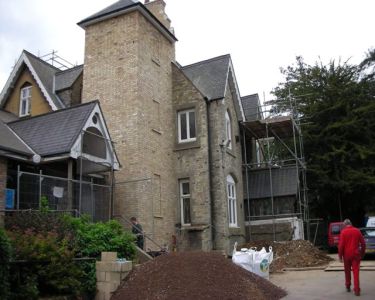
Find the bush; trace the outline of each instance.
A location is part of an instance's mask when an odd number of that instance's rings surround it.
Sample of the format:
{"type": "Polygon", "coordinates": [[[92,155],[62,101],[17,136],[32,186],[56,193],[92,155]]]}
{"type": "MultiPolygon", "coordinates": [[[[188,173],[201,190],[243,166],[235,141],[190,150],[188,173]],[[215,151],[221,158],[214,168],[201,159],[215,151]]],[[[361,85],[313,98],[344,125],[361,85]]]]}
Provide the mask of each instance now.
{"type": "Polygon", "coordinates": [[[69,241],[65,238],[61,239],[56,232],[51,231],[42,233],[29,229],[24,232],[20,231],[13,231],[8,234],[15,248],[14,258],[20,261],[27,260],[26,264],[22,263],[18,263],[17,270],[14,270],[17,280],[13,281],[12,291],[15,291],[13,298],[20,298],[17,292],[26,290],[35,297],[29,296],[31,298],[37,297],[39,293],[42,295],[79,294],[81,291],[81,284],[80,280],[84,273],[75,263],[73,260],[75,254],[75,250],[69,247],[69,241]]]}
{"type": "Polygon", "coordinates": [[[6,226],[8,230],[8,234],[14,247],[14,259],[19,260],[26,260],[27,264],[18,264],[11,270],[12,276],[11,280],[12,284],[11,288],[12,292],[10,299],[36,299],[41,295],[51,295],[95,293],[96,283],[95,260],[100,258],[101,251],[116,251],[121,258],[133,259],[135,255],[134,237],[131,233],[125,232],[120,223],[114,220],[104,223],[91,223],[88,217],[76,218],[66,215],[57,215],[46,210],[39,212],[26,212],[7,218],[6,226]],[[93,258],[93,261],[73,261],[77,258],[93,258]]]}
{"type": "Polygon", "coordinates": [[[86,257],[99,258],[102,251],[110,251],[117,252],[119,257],[130,260],[134,259],[135,254],[134,237],[131,233],[125,231],[119,222],[112,220],[105,223],[100,222],[98,223],[93,223],[89,221],[88,217],[76,218],[68,216],[64,217],[66,223],[72,232],[74,232],[75,240],[79,256],[86,257]]]}
{"type": "Polygon", "coordinates": [[[10,242],[3,229],[0,228],[0,299],[6,299],[9,295],[9,265],[12,251],[10,242]]]}

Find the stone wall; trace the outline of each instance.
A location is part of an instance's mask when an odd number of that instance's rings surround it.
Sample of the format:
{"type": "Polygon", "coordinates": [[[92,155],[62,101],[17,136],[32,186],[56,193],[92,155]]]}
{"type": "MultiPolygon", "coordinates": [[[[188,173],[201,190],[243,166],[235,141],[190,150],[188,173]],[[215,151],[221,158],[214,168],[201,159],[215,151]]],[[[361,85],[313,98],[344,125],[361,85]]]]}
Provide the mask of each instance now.
{"type": "Polygon", "coordinates": [[[224,250],[228,253],[233,249],[233,245],[235,241],[240,243],[245,241],[244,220],[243,190],[242,169],[242,162],[241,145],[236,136],[240,136],[238,118],[234,105],[234,98],[228,84],[226,91],[225,99],[211,102],[209,110],[210,112],[210,123],[212,128],[211,139],[213,185],[214,197],[214,228],[215,238],[214,236],[215,249],[224,250]],[[226,179],[229,174],[234,178],[236,186],[237,222],[237,227],[229,227],[228,206],[226,179]],[[232,149],[227,148],[223,143],[225,140],[225,112],[228,111],[231,118],[232,136],[232,149]]]}
{"type": "Polygon", "coordinates": [[[86,38],[83,89],[83,102],[99,99],[122,167],[116,174],[115,213],[120,214],[127,219],[134,215],[138,218],[146,233],[161,244],[169,244],[175,232],[176,191],[175,176],[173,164],[173,152],[175,133],[172,129],[174,125],[174,116],[172,108],[172,87],[171,62],[175,60],[174,45],[169,41],[150,23],[139,12],[135,11],[86,27],[86,38]]]}
{"type": "MultiPolygon", "coordinates": [[[[183,179],[189,179],[191,192],[191,219],[193,229],[178,227],[177,231],[179,238],[179,248],[184,250],[200,248],[206,251],[212,249],[211,236],[211,202],[210,198],[208,148],[207,113],[207,105],[203,96],[193,85],[178,68],[177,66],[173,65],[173,100],[174,108],[173,115],[175,119],[175,125],[172,129],[177,133],[177,114],[179,110],[191,109],[194,108],[196,113],[196,133],[197,137],[196,141],[188,143],[178,143],[178,139],[176,134],[175,141],[175,158],[176,178],[175,183],[178,189],[178,180],[183,179]]],[[[176,200],[177,205],[176,224],[181,224],[180,207],[179,195],[176,200]]]]}

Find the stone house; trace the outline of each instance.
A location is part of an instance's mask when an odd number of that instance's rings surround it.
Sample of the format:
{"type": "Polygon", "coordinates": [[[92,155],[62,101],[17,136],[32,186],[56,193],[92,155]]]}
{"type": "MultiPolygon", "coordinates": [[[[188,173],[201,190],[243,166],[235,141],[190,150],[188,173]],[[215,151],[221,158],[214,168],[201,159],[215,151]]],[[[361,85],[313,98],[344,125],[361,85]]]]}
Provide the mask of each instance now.
{"type": "MultiPolygon", "coordinates": [[[[40,87],[39,96],[33,93],[31,97],[31,115],[73,109],[98,98],[112,141],[116,148],[116,167],[120,161],[122,166],[115,175],[113,214],[127,221],[134,215],[139,219],[147,235],[159,244],[180,250],[206,250],[218,249],[230,252],[234,242],[244,242],[245,238],[241,133],[240,123],[246,120],[243,106],[251,97],[245,97],[241,99],[230,55],[224,55],[182,67],[175,58],[175,44],[177,40],[166,12],[164,0],[144,1],[121,0],[77,23],[85,30],[85,48],[84,65],[63,71],[55,70],[27,52],[22,53],[24,63],[14,69],[0,97],[0,112],[5,115],[11,113],[24,118],[23,114],[28,108],[23,105],[22,92],[25,80],[40,87]],[[38,67],[28,67],[38,60],[38,67]]],[[[146,247],[153,248],[153,244],[146,242],[146,247]]]]}

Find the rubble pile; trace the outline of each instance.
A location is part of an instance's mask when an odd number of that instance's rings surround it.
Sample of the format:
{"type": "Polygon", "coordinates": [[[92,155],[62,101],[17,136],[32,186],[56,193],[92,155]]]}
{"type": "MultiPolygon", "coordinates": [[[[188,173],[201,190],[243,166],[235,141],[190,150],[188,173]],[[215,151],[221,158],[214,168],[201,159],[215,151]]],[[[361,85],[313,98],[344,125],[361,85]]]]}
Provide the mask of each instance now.
{"type": "Polygon", "coordinates": [[[220,254],[204,252],[184,252],[180,253],[172,253],[159,256],[154,259],[135,268],[128,276],[110,300],[131,299],[153,300],[164,299],[192,299],[196,300],[203,299],[250,299],[279,299],[285,296],[286,292],[264,279],[237,266],[220,254]]]}
{"type": "Polygon", "coordinates": [[[333,259],[312,245],[309,241],[301,240],[294,240],[292,241],[277,242],[265,241],[256,241],[248,243],[237,248],[239,250],[242,248],[247,248],[256,247],[258,251],[264,246],[268,252],[269,246],[272,246],[272,250],[274,254],[273,261],[270,266],[270,272],[279,272],[286,268],[293,268],[314,267],[326,265],[333,259]]]}

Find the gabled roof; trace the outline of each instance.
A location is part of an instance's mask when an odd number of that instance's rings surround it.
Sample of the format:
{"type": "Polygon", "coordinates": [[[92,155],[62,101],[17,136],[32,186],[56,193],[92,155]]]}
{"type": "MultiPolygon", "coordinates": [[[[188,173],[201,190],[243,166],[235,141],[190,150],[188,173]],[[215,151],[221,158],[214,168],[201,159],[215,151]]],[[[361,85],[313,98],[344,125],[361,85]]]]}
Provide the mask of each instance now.
{"type": "Polygon", "coordinates": [[[6,83],[0,96],[0,107],[4,105],[5,101],[12,90],[12,87],[18,78],[22,71],[25,64],[29,70],[37,83],[42,93],[53,110],[64,108],[64,104],[60,100],[54,93],[53,86],[54,75],[60,70],[37,57],[25,50],[24,49],[16,65],[13,69],[6,83]]]}
{"type": "Polygon", "coordinates": [[[224,55],[182,67],[181,69],[184,73],[192,82],[196,86],[200,92],[206,96],[210,100],[221,99],[225,97],[225,93],[228,75],[229,66],[230,60],[230,55],[224,55]]]}
{"type": "Polygon", "coordinates": [[[15,153],[31,157],[35,154],[10,128],[0,120],[0,149],[7,151],[15,152],[15,153]]]}
{"type": "MultiPolygon", "coordinates": [[[[292,196],[297,194],[297,168],[294,166],[291,167],[275,168],[272,169],[272,193],[274,197],[292,196]]],[[[270,173],[269,169],[263,169],[261,170],[257,170],[251,171],[249,178],[249,198],[252,199],[271,198],[271,186],[270,173]]]]}
{"type": "Polygon", "coordinates": [[[238,119],[241,121],[245,118],[243,111],[240,95],[230,55],[228,54],[182,67],[181,69],[199,91],[210,101],[217,100],[225,98],[226,92],[228,88],[234,93],[234,104],[238,119]]]}
{"type": "Polygon", "coordinates": [[[260,102],[258,94],[253,94],[247,96],[241,97],[242,106],[244,110],[246,121],[251,121],[258,120],[262,118],[260,108],[260,102]]]}
{"type": "Polygon", "coordinates": [[[166,28],[142,3],[136,0],[119,0],[111,5],[88,17],[77,23],[81,27],[84,29],[88,26],[107,19],[134,11],[138,11],[149,21],[168,39],[172,42],[177,41],[176,37],[170,32],[169,28],[166,28]]]}
{"type": "Polygon", "coordinates": [[[55,75],[55,86],[54,91],[56,92],[70,88],[81,74],[82,74],[83,70],[83,65],[80,65],[63,71],[57,72],[55,75]]]}
{"type": "Polygon", "coordinates": [[[42,156],[50,156],[60,154],[70,153],[72,147],[94,107],[98,104],[98,100],[73,107],[56,111],[41,115],[8,123],[7,125],[26,143],[37,153],[42,156]]]}

